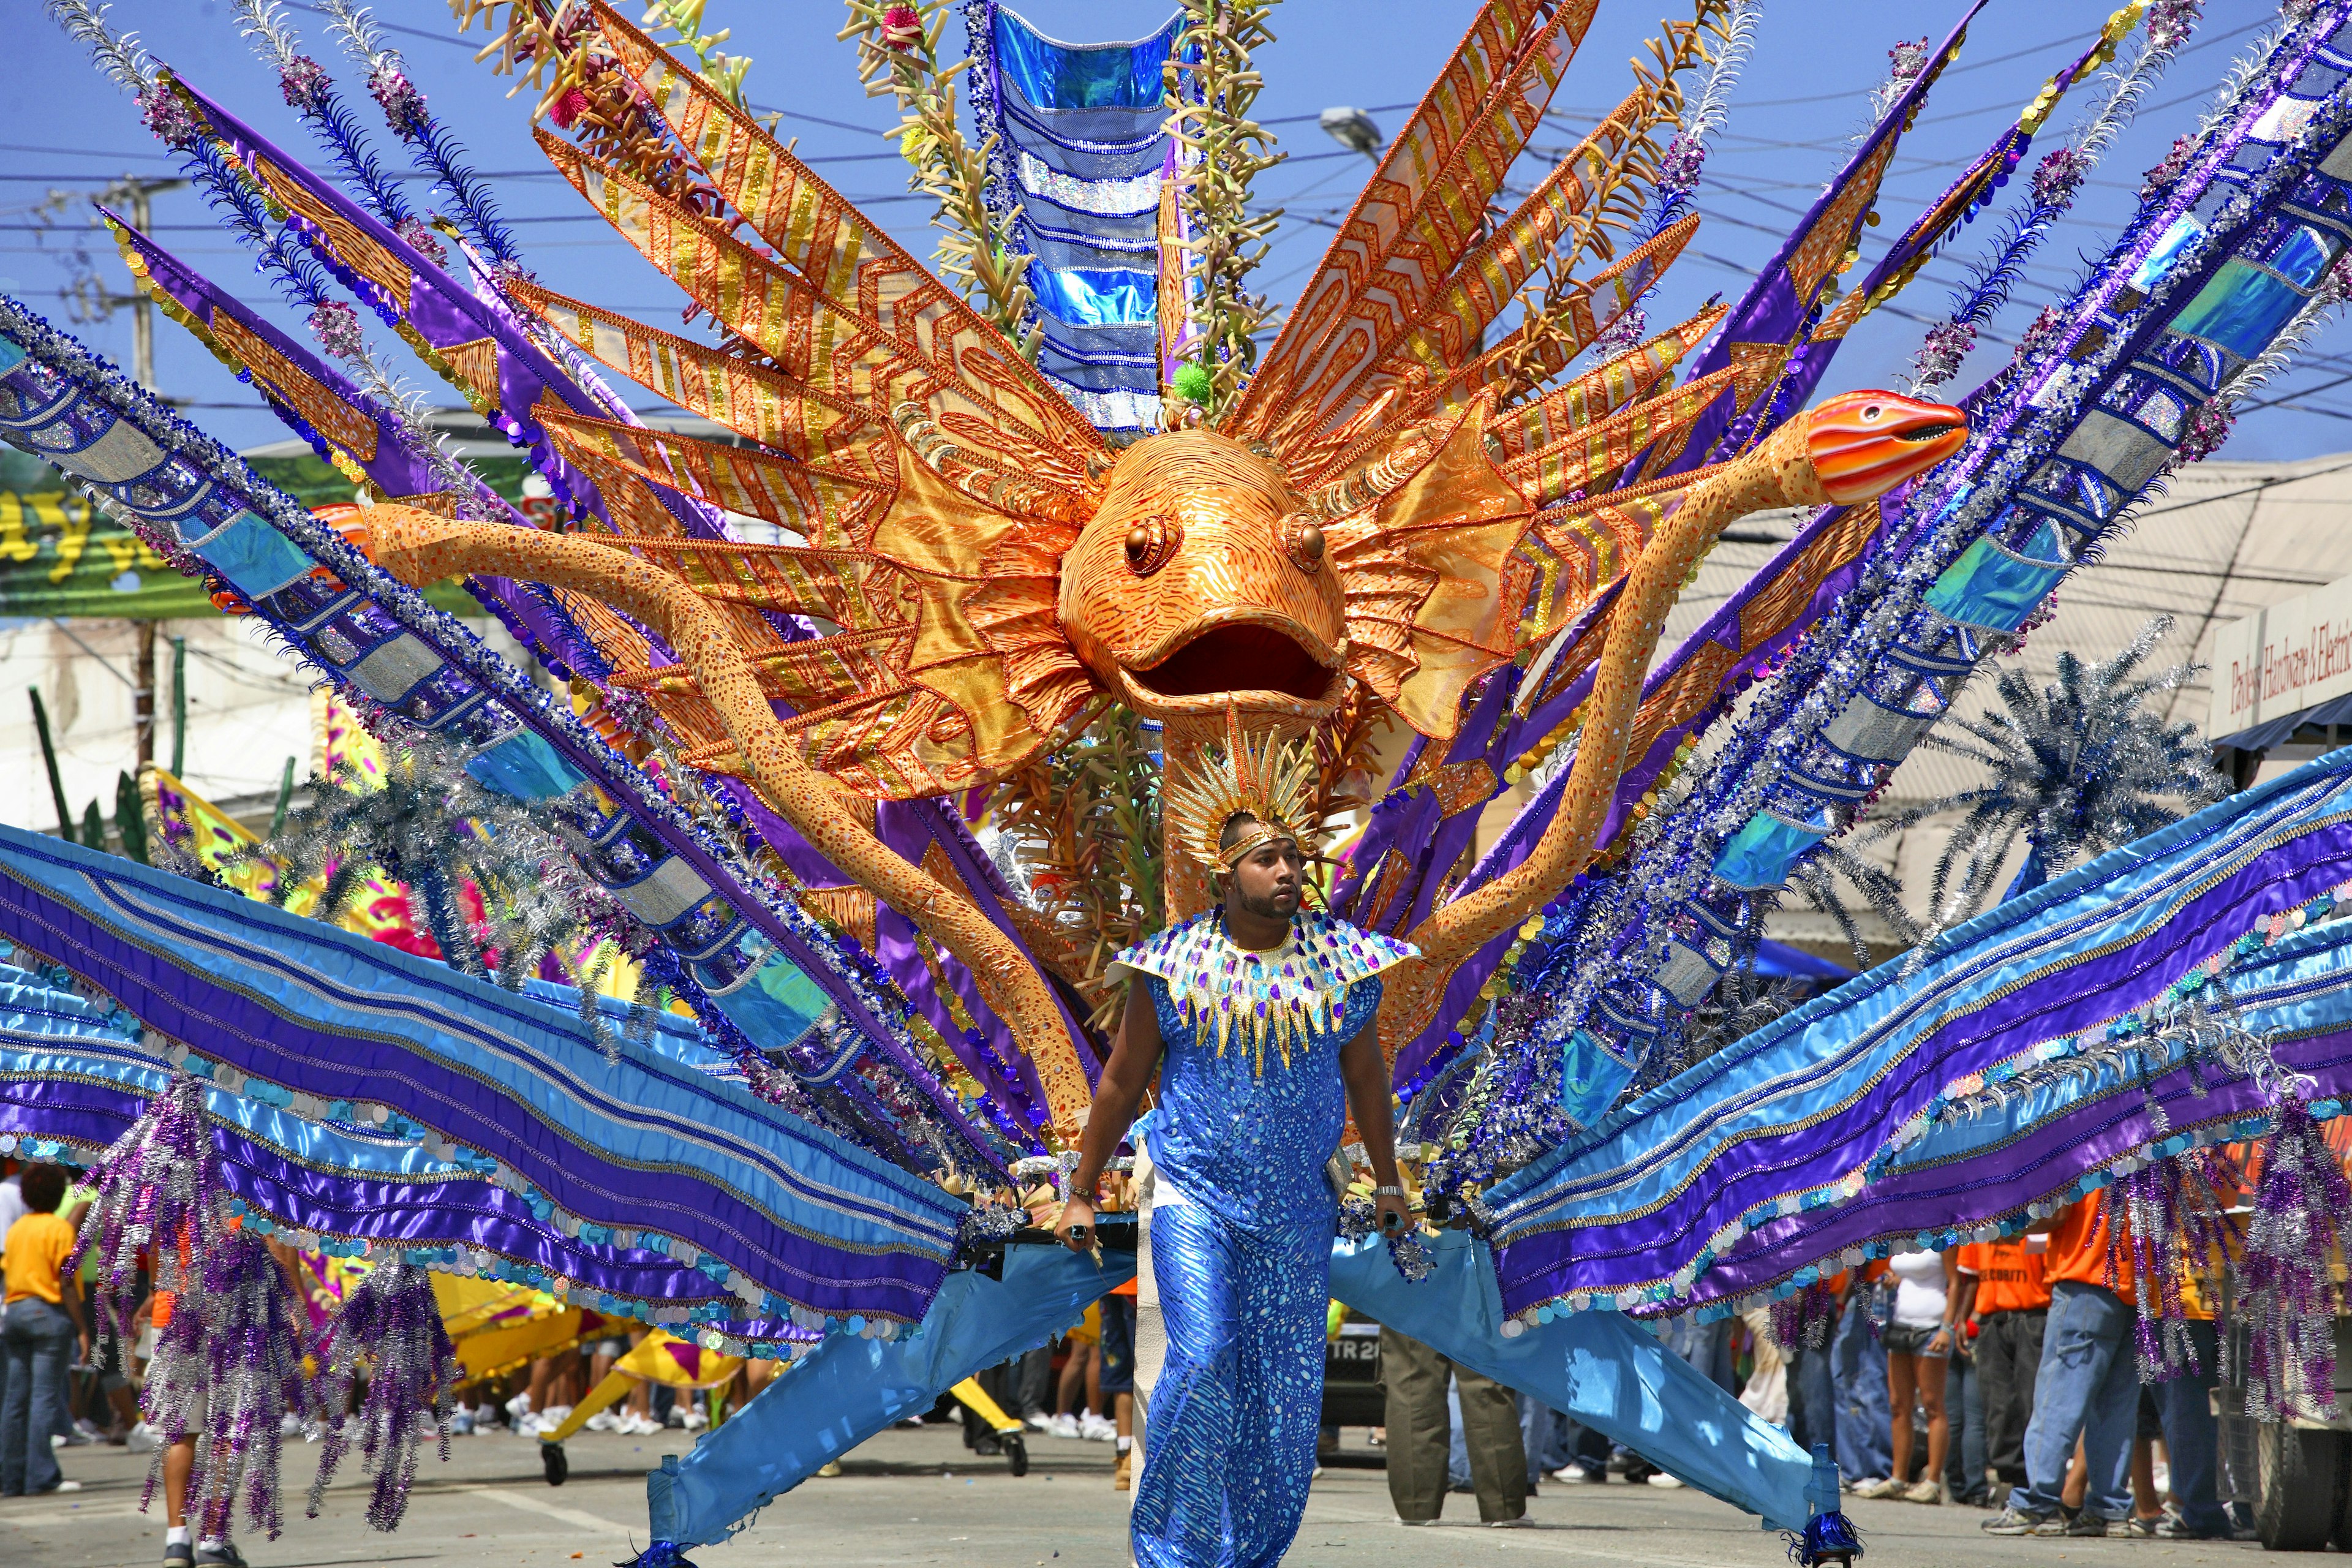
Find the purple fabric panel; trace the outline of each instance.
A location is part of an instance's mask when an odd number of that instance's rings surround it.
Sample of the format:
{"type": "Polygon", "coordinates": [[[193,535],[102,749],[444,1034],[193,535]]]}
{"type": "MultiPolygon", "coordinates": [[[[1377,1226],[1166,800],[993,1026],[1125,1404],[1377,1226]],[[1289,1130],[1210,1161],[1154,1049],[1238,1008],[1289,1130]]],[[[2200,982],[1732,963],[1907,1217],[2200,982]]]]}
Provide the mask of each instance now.
{"type": "MultiPolygon", "coordinates": [[[[945,1268],[938,1260],[908,1255],[863,1259],[782,1229],[725,1190],[722,1173],[667,1172],[619,1165],[576,1143],[488,1081],[451,1070],[388,1034],[372,1038],[320,1027],[218,983],[199,965],[132,942],[14,877],[0,877],[0,931],[114,996],[145,1025],[268,1081],[327,1099],[380,1099],[455,1141],[493,1155],[524,1175],[562,1207],[598,1222],[666,1230],[796,1298],[804,1289],[838,1289],[847,1310],[881,1310],[918,1319],[945,1268]]],[[[530,1004],[450,974],[448,1017],[505,1015],[499,1022],[527,1030],[539,1025],[530,1004]]],[[[373,948],[367,956],[411,979],[431,966],[389,949],[373,948]]]]}
{"type": "MultiPolygon", "coordinates": [[[[921,802],[922,818],[932,838],[966,885],[976,893],[982,911],[1043,975],[1047,973],[1001,906],[1013,899],[1012,889],[979,845],[949,798],[921,802]]],[[[978,991],[962,963],[949,954],[942,959],[959,991],[1000,1051],[1015,1047],[1010,1026],[981,1008],[978,991]]],[[[1059,987],[1050,984],[1066,1029],[1077,1049],[1077,1055],[1092,1086],[1098,1075],[1099,1064],[1094,1042],[1071,1010],[1059,987]]],[[[1025,1074],[1042,1099],[1043,1091],[1032,1068],[1025,1074]]],[[[1013,1055],[1026,1068],[1027,1056],[1015,1048],[1013,1055]]]]}
{"type": "MultiPolygon", "coordinates": [[[[987,1042],[983,1050],[968,1040],[940,995],[918,946],[919,933],[908,919],[886,904],[877,906],[877,955],[913,1005],[938,1029],[960,1061],[1027,1125],[1037,1126],[1045,1103],[1041,1082],[1003,1022],[982,1004],[968,971],[950,954],[940,954],[941,969],[987,1042]]],[[[918,864],[934,838],[927,818],[936,813],[936,802],[882,802],[877,805],[877,833],[886,847],[911,864],[918,864]]]]}
{"type": "MultiPolygon", "coordinates": [[[[1904,89],[1786,238],[1727,321],[1686,374],[1685,382],[1695,382],[1731,363],[1734,344],[1788,342],[1801,328],[1812,301],[1797,298],[1788,264],[1882,143],[1900,132],[1962,40],[1968,26],[1987,0],[1974,0],[1916,78],[1904,89]]],[[[1731,396],[1727,391],[1694,422],[1690,435],[1675,458],[1650,468],[1643,458],[1628,469],[1625,481],[1646,480],[1701,466],[1709,448],[1732,421],[1731,396]]],[[[1816,382],[1842,340],[1812,345],[1805,366],[1816,382]]]]}
{"type": "MultiPolygon", "coordinates": [[[[494,419],[516,444],[530,446],[535,464],[563,498],[579,507],[604,515],[594,487],[556,454],[531,412],[545,390],[577,413],[602,418],[603,411],[530,342],[510,330],[459,284],[386,226],[180,77],[174,81],[198,103],[215,130],[243,156],[262,155],[405,268],[412,278],[406,298],[383,299],[381,286],[354,273],[344,279],[375,302],[398,313],[436,349],[447,349],[489,337],[497,343],[499,386],[499,410],[494,419]]],[[[322,254],[340,277],[345,268],[322,254]]]]}
{"type": "MultiPolygon", "coordinates": [[[[1864,1091],[1828,1110],[1789,1107],[1790,1121],[1765,1131],[1745,1120],[1735,1141],[1706,1123],[1666,1133],[1677,1142],[1717,1143],[1665,1203],[1615,1223],[1521,1236],[1497,1253],[1506,1300],[1516,1310],[1573,1289],[1618,1289],[1671,1277],[1722,1226],[1769,1199],[1834,1182],[1862,1165],[1954,1079],[1988,1068],[2039,1042],[2065,1036],[2144,1005],[2211,952],[2262,911],[2289,907],[2341,881],[2352,847],[2352,826],[2337,824],[2294,837],[2188,898],[2171,920],[2123,948],[1960,1012],[1924,1037],[1895,1048],[1864,1091]]],[[[2055,1152],[2039,1177],[2021,1175],[2024,1162],[1972,1160],[1937,1177],[1904,1174],[1872,1188],[1866,1219],[1843,1220],[1859,1204],[1791,1216],[1780,1225],[1803,1235],[1828,1225],[1839,1248],[1863,1237],[1906,1235],[1962,1223],[1945,1182],[2005,1194],[2039,1180],[2028,1197],[2039,1197],[2113,1156],[2076,1136],[2074,1154],[2055,1152]],[[1937,1187],[1929,1200],[1907,1201],[1906,1183],[1937,1187]]],[[[1741,1264],[1734,1276],[1722,1262],[1699,1282],[1702,1299],[1738,1292],[1819,1260],[1822,1252],[1749,1238],[1732,1254],[1741,1264]]],[[[1609,1142],[1630,1152],[1641,1144],[1629,1121],[1611,1129],[1609,1142]]],[[[2017,1206],[2005,1195],[1966,1211],[1979,1220],[2017,1206]]],[[[1708,1075],[1702,1067],[1675,1098],[1683,1102],[1706,1093],[1708,1075]]],[[[2187,1097],[2189,1073],[2182,1068],[2158,1082],[2187,1097]]],[[[1824,1016],[1802,1038],[1822,1032],[1823,1055],[1832,1048],[1824,1016]]],[[[1793,1101],[1803,1088],[1793,1081],[1780,1090],[1793,1101]]],[[[2084,1110],[2055,1119],[2070,1126],[2084,1110]]]]}
{"type": "MultiPolygon", "coordinates": [[[[388,495],[423,494],[440,488],[427,468],[409,452],[374,410],[373,402],[342,374],[254,313],[118,216],[109,213],[141,256],[152,283],[207,326],[222,316],[232,318],[242,330],[258,338],[339,398],[349,408],[368,414],[376,429],[375,453],[361,466],[388,495]]],[[[268,387],[257,382],[256,389],[268,395],[268,387]]]]}
{"type": "MultiPolygon", "coordinates": [[[[680,1305],[717,1301],[738,1305],[705,1275],[649,1250],[584,1247],[538,1220],[520,1197],[472,1177],[414,1182],[349,1176],[306,1168],[225,1123],[215,1122],[213,1134],[227,1192],[283,1226],[310,1227],[333,1236],[415,1247],[466,1246],[527,1261],[595,1289],[680,1305]]],[[[127,1131],[147,1107],[148,1097],[108,1084],[74,1079],[0,1079],[0,1131],[66,1141],[87,1149],[104,1149],[127,1131]]],[[[765,1340],[814,1338],[782,1320],[731,1320],[728,1331],[765,1340]]],[[[858,1303],[844,1302],[836,1311],[859,1310],[858,1303]]]]}

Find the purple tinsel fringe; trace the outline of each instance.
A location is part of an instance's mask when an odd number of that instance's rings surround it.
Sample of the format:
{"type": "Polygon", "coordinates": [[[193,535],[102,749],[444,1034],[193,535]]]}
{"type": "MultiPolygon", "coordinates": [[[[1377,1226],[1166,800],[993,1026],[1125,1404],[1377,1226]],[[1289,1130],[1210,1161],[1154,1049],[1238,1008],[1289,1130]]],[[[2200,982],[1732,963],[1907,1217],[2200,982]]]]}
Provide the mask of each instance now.
{"type": "Polygon", "coordinates": [[[96,1260],[102,1332],[127,1339],[127,1318],[133,1309],[143,1253],[152,1255],[152,1288],[181,1297],[200,1287],[194,1265],[215,1245],[223,1197],[205,1115],[204,1085],[186,1073],[175,1073],[136,1123],[90,1168],[87,1180],[96,1195],[71,1266],[79,1269],[85,1255],[96,1260]]]}
{"type": "Polygon", "coordinates": [[[1785,1351],[1824,1349],[1837,1316],[1838,1307],[1834,1294],[1819,1280],[1802,1287],[1796,1294],[1772,1302],[1769,1308],[1769,1322],[1772,1338],[1785,1351]]]}
{"type": "Polygon", "coordinates": [[[357,1425],[364,1463],[376,1478],[366,1517],[373,1529],[388,1531],[397,1527],[409,1499],[425,1422],[436,1432],[439,1458],[448,1459],[453,1389],[462,1375],[426,1271],[397,1259],[371,1272],[353,1291],[331,1323],[320,1356],[320,1400],[328,1432],[308,1502],[308,1517],[318,1516],[324,1490],[350,1446],[352,1426],[357,1425]],[[345,1415],[362,1362],[369,1365],[365,1394],[357,1413],[345,1415]]]}
{"type": "Polygon", "coordinates": [[[2301,1405],[2331,1417],[2335,1412],[2334,1317],[2341,1309],[2341,1292],[2330,1270],[2340,1239],[2340,1216],[2352,1212],[2352,1187],[2304,1102],[2291,1092],[2282,1096],[2265,1150],[2245,1245],[2246,1319],[2250,1327],[2245,1414],[2257,1422],[2278,1422],[2302,1413],[2301,1405]]]}

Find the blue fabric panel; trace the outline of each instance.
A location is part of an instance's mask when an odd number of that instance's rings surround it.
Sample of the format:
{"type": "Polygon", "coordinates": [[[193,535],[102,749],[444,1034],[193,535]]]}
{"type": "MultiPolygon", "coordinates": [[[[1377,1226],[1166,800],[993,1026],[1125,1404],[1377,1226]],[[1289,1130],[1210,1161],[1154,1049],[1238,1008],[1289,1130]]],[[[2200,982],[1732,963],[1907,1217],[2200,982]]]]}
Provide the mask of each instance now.
{"type": "Polygon", "coordinates": [[[193,552],[248,598],[261,599],[307,574],[312,563],[301,551],[251,510],[241,510],[224,524],[200,538],[186,541],[193,552]]]}
{"type": "Polygon", "coordinates": [[[2280,327],[2302,306],[2306,296],[2282,279],[2235,257],[2224,264],[2172,325],[2174,331],[2221,347],[2243,361],[2258,357],[2280,327]]]}
{"type": "Polygon", "coordinates": [[[0,338],[0,374],[5,374],[14,370],[28,357],[26,353],[20,345],[5,338],[0,338]]]}
{"type": "Polygon", "coordinates": [[[1801,1529],[1808,1512],[1803,1492],[1812,1463],[1784,1429],[1756,1416],[1641,1326],[1612,1311],[1563,1314],[1507,1339],[1491,1250],[1464,1231],[1447,1231],[1430,1241],[1437,1268],[1432,1277],[1416,1284],[1401,1277],[1380,1239],[1334,1247],[1331,1293],[1348,1306],[1425,1343],[1439,1352],[1606,1434],[1700,1490],[1761,1518],[1769,1529],[1801,1529]]]}
{"type": "Polygon", "coordinates": [[[1162,67],[1174,42],[1176,17],[1148,37],[1132,42],[1084,46],[1065,44],[1044,37],[1015,13],[1000,9],[995,19],[995,43],[1003,72],[1034,104],[1065,108],[1158,108],[1163,97],[1162,67]]]}
{"type": "Polygon", "coordinates": [[[763,1050],[781,1049],[802,1037],[831,1003],[806,975],[778,954],[771,952],[746,984],[711,997],[721,1012],[763,1050]]]}
{"type": "MultiPolygon", "coordinates": [[[[1853,1173],[1962,1072],[1992,1072],[2027,1048],[2102,1026],[2263,917],[2343,879],[2342,846],[2352,820],[2352,749],[2241,794],[1945,932],[1913,969],[1892,962],[1801,1007],[1621,1109],[1604,1123],[1501,1181],[1486,1194],[1507,1268],[1521,1243],[1573,1237],[1572,1289],[1615,1289],[1621,1281],[1662,1279],[1692,1256],[1717,1222],[1741,1217],[1748,1227],[1702,1283],[1709,1297],[1760,1288],[1860,1238],[1964,1222],[2014,1207],[2121,1153],[2134,1142],[2141,1079],[2093,1075],[2069,1094],[2023,1097],[2010,1110],[1931,1132],[1855,1200],[1815,1206],[1810,1186],[1853,1173]],[[2116,1097],[2126,1123],[2105,1143],[2078,1135],[2038,1168],[2010,1141],[2063,1111],[2080,1093],[2116,1097]],[[1901,1184],[1903,1171],[1934,1168],[1935,1190],[1913,1194],[1901,1184]],[[1759,1232],[1782,1198],[1802,1193],[1801,1212],[1759,1232]],[[1958,1153],[1990,1139],[2001,1152],[1962,1162],[1958,1153]]],[[[2274,1000],[2232,979],[2241,1009],[2288,1061],[2312,1021],[2291,1011],[2304,1001],[2284,979],[2274,1000]]],[[[2153,1074],[2178,1122],[2189,1121],[2189,1104],[2260,1095],[2245,1082],[2191,1084],[2153,1074]]],[[[2281,965],[2352,936],[2330,923],[2281,945],[2281,965]]],[[[2352,1016],[2338,1002],[2325,1018],[2352,1016]]]]}
{"type": "Polygon", "coordinates": [[[468,761],[465,771],[486,787],[521,800],[544,799],[565,795],[587,780],[538,732],[520,728],[468,761]]]}
{"type": "Polygon", "coordinates": [[[1598,1037],[1583,1028],[1575,1029],[1562,1049],[1562,1085],[1559,1097],[1560,1110],[1580,1128],[1590,1128],[1602,1119],[1630,1082],[1635,1067],[1610,1051],[1598,1037]]]}
{"type": "Polygon", "coordinates": [[[963,1378],[1043,1342],[1114,1287],[1133,1277],[1135,1254],[1106,1252],[1099,1262],[1054,1246],[1008,1247],[1002,1282],[971,1269],[954,1273],[942,1284],[917,1333],[887,1341],[834,1334],[680,1459],[646,1478],[653,1539],[688,1547],[725,1541],[748,1516],[906,1415],[922,1413],[963,1378]]]}
{"type": "Polygon", "coordinates": [[[322,1098],[377,1100],[515,1169],[582,1218],[682,1236],[792,1300],[897,1302],[910,1319],[921,1310],[953,1246],[962,1202],[720,1079],[622,1036],[608,1052],[573,1016],[331,926],[111,857],[0,826],[0,917],[20,941],[69,931],[73,963],[148,1024],[274,1087],[322,1098]]]}
{"type": "Polygon", "coordinates": [[[1095,325],[1154,324],[1156,279],[1152,272],[1050,268],[1039,266],[1031,269],[1031,282],[1041,308],[1063,322],[1095,325]]]}
{"type": "Polygon", "coordinates": [[[1815,830],[1790,824],[1769,813],[1759,813],[1725,846],[1714,866],[1714,875],[1731,887],[1759,889],[1782,886],[1790,865],[1826,837],[1826,830],[1815,830]]]}
{"type": "Polygon", "coordinates": [[[1925,596],[1927,605],[1948,619],[1963,625],[2007,632],[2021,625],[2069,569],[2065,564],[2033,561],[2007,551],[1988,536],[1978,539],[1937,581],[1925,596]]]}

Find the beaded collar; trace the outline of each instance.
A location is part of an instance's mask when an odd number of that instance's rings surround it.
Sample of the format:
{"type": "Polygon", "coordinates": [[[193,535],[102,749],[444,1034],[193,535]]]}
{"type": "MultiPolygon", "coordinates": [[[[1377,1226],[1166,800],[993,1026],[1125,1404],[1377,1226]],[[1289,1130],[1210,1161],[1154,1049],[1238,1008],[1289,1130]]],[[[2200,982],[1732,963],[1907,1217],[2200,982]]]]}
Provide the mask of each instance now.
{"type": "Polygon", "coordinates": [[[1234,1037],[1255,1052],[1257,1071],[1263,1072],[1265,1046],[1273,1044],[1287,1067],[1293,1042],[1302,1045],[1338,1027],[1350,986],[1418,954],[1418,949],[1382,934],[1360,929],[1320,912],[1302,911],[1293,919],[1289,939],[1279,948],[1259,953],[1238,946],[1225,933],[1222,910],[1214,910],[1165,930],[1119,954],[1113,966],[1165,979],[1179,1015],[1192,1027],[1213,1027],[1219,1056],[1234,1037]]]}

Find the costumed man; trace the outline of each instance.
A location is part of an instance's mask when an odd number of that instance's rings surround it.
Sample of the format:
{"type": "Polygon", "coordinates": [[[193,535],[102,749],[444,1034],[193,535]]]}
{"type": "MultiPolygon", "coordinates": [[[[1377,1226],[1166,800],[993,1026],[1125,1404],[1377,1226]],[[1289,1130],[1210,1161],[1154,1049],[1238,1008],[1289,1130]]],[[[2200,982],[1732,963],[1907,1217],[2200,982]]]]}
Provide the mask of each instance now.
{"type": "Polygon", "coordinates": [[[1261,785],[1286,769],[1255,770],[1246,757],[1170,784],[1170,838],[1210,868],[1217,905],[1121,953],[1117,965],[1131,983],[1117,1041],[1101,1077],[1057,1231],[1073,1250],[1093,1246],[1093,1195],[1108,1160],[1133,1123],[1139,1157],[1150,1162],[1149,1254],[1167,1349],[1144,1415],[1144,1466],[1132,1507],[1133,1552],[1141,1568],[1273,1568],[1297,1532],[1316,1462],[1330,1257],[1339,1202],[1333,1163],[1350,1111],[1375,1179],[1381,1232],[1398,1237],[1412,1225],[1394,1157],[1390,1078],[1374,1033],[1383,971],[1413,955],[1412,947],[1301,908],[1303,792],[1261,785]],[[1157,1077],[1157,1106],[1138,1124],[1135,1111],[1157,1077]]]}

